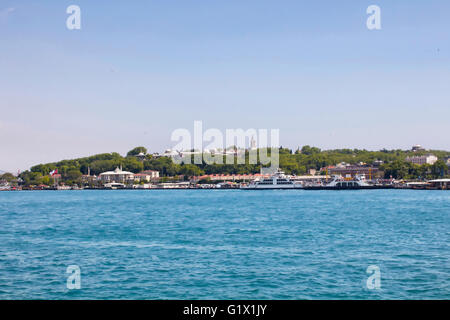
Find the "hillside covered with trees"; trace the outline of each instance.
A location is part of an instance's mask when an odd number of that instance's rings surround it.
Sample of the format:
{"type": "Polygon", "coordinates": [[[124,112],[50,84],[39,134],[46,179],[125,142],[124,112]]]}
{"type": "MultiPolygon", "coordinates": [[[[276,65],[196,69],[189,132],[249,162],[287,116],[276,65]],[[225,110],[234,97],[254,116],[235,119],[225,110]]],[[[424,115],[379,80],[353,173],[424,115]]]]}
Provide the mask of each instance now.
{"type": "MultiPolygon", "coordinates": [[[[125,157],[115,152],[95,155],[87,157],[44,164],[35,165],[31,169],[20,174],[25,184],[51,184],[52,180],[48,173],[57,169],[64,182],[71,183],[79,181],[82,175],[88,173],[97,175],[103,172],[112,170],[121,166],[124,170],[136,173],[146,170],[158,170],[161,177],[170,177],[180,175],[187,176],[197,176],[205,174],[243,174],[256,173],[260,171],[261,164],[237,164],[235,158],[235,164],[208,164],[204,163],[200,165],[188,164],[175,164],[170,157],[156,157],[147,153],[147,149],[142,146],[129,151],[125,157]],[[136,156],[145,154],[144,158],[136,156]]],[[[318,170],[324,167],[337,164],[343,162],[351,164],[365,163],[370,165],[377,160],[383,161],[380,170],[384,171],[385,178],[389,177],[411,179],[440,177],[448,174],[448,167],[444,161],[450,156],[450,152],[446,151],[432,150],[415,152],[400,150],[387,150],[373,151],[353,149],[321,150],[315,147],[305,146],[295,151],[281,147],[279,151],[280,166],[286,173],[299,175],[306,174],[310,168],[318,170]],[[405,161],[406,156],[421,155],[431,153],[438,157],[439,161],[433,165],[416,165],[405,161]]],[[[245,157],[248,161],[248,152],[245,157]]]]}

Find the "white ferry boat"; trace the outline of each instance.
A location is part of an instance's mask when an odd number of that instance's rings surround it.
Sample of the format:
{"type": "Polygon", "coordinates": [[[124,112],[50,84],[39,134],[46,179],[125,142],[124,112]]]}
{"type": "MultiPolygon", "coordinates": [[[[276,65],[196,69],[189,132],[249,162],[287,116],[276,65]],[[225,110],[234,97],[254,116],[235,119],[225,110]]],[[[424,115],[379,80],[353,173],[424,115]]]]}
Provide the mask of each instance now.
{"type": "Polygon", "coordinates": [[[56,190],[69,190],[73,189],[69,186],[61,185],[62,186],[58,186],[57,185],[56,190]]]}
{"type": "Polygon", "coordinates": [[[314,185],[309,185],[304,187],[305,190],[343,190],[374,189],[385,189],[393,187],[391,186],[385,186],[370,184],[367,182],[364,175],[357,175],[350,180],[345,179],[341,176],[333,176],[332,181],[326,184],[314,185]]]}
{"type": "Polygon", "coordinates": [[[121,183],[111,182],[112,183],[108,183],[104,184],[104,188],[106,189],[115,190],[120,189],[124,189],[126,186],[125,185],[121,183]]]}
{"type": "Polygon", "coordinates": [[[0,183],[0,191],[7,191],[11,189],[11,187],[8,182],[4,182],[6,183],[0,183]]]}
{"type": "Polygon", "coordinates": [[[280,170],[274,174],[270,178],[266,178],[252,181],[249,185],[241,185],[240,189],[247,190],[258,190],[281,189],[302,189],[304,186],[300,183],[292,180],[284,174],[284,172],[280,170]]]}

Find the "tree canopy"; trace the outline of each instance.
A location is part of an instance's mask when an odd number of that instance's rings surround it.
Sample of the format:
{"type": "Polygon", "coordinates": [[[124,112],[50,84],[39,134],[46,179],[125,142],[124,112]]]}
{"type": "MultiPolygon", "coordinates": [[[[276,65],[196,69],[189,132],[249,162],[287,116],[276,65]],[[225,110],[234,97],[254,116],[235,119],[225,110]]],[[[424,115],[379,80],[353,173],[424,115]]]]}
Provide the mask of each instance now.
{"type": "Polygon", "coordinates": [[[131,150],[127,153],[127,157],[139,155],[141,153],[145,154],[147,153],[147,149],[145,147],[139,146],[141,147],[137,147],[131,150]]]}
{"type": "MultiPolygon", "coordinates": [[[[356,149],[321,150],[315,147],[304,146],[295,152],[286,148],[279,148],[279,167],[287,173],[299,175],[307,173],[310,168],[318,170],[326,166],[333,165],[343,162],[351,164],[365,163],[369,165],[377,160],[385,163],[380,167],[386,178],[424,179],[444,176],[448,175],[448,167],[443,160],[450,156],[450,152],[437,150],[421,151],[417,152],[398,150],[389,150],[371,151],[356,149]],[[440,159],[433,165],[425,165],[419,166],[405,161],[407,156],[422,155],[428,153],[432,153],[440,159]]],[[[226,164],[226,160],[221,164],[177,164],[168,157],[147,157],[141,161],[134,156],[141,152],[146,153],[147,149],[143,147],[136,147],[128,152],[126,158],[115,152],[94,155],[87,157],[44,164],[35,165],[28,171],[23,172],[20,176],[27,184],[42,184],[43,178],[57,168],[63,182],[77,183],[83,174],[87,174],[90,167],[90,174],[98,175],[103,172],[113,170],[121,165],[124,170],[136,173],[146,170],[155,170],[159,172],[161,177],[171,177],[179,175],[190,176],[197,176],[205,174],[244,174],[259,173],[262,163],[249,164],[249,153],[245,155],[246,160],[245,164],[237,164],[237,158],[234,158],[234,164],[226,164]]]]}

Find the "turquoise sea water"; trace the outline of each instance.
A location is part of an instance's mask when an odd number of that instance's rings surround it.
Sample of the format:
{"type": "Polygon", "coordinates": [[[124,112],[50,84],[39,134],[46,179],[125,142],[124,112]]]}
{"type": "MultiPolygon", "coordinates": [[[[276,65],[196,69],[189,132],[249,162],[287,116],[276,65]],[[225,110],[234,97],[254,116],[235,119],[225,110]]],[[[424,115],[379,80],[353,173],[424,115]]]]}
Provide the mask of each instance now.
{"type": "Polygon", "coordinates": [[[155,190],[124,191],[74,191],[0,192],[0,299],[383,299],[450,299],[450,191],[379,190],[329,191],[155,190]],[[81,270],[81,289],[69,290],[66,286],[67,276],[66,267],[77,264],[81,270]],[[380,290],[369,290],[366,285],[368,265],[380,267],[381,285],[380,290]]]}

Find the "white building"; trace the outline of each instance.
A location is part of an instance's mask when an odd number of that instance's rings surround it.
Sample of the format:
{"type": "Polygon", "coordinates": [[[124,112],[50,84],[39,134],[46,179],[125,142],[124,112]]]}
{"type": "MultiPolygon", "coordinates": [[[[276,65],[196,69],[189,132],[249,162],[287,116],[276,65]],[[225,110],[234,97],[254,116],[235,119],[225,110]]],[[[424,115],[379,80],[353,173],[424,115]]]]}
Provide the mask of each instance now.
{"type": "Polygon", "coordinates": [[[154,170],[146,170],[137,174],[134,174],[134,180],[136,181],[143,182],[141,181],[147,182],[151,182],[151,181],[159,178],[159,172],[154,170]]]}
{"type": "Polygon", "coordinates": [[[407,162],[411,162],[411,163],[420,165],[427,164],[433,165],[434,163],[438,161],[438,159],[435,155],[429,154],[428,155],[420,156],[407,157],[406,160],[407,162]]]}
{"type": "Polygon", "coordinates": [[[345,162],[340,162],[342,163],[339,163],[335,166],[338,168],[345,168],[349,166],[350,165],[345,162]]]}
{"type": "Polygon", "coordinates": [[[414,145],[411,150],[414,152],[420,151],[424,151],[425,149],[420,145],[414,145]]]}
{"type": "Polygon", "coordinates": [[[134,173],[126,171],[124,171],[120,168],[121,169],[117,168],[113,171],[110,171],[102,173],[99,176],[100,180],[105,183],[115,182],[118,183],[122,183],[132,181],[134,180],[134,173]]]}
{"type": "Polygon", "coordinates": [[[168,149],[161,155],[164,157],[172,157],[181,156],[180,152],[176,151],[177,150],[168,149]]]}
{"type": "Polygon", "coordinates": [[[142,152],[140,152],[137,156],[136,154],[136,158],[140,160],[140,161],[144,161],[146,157],[146,154],[142,152]]]}

